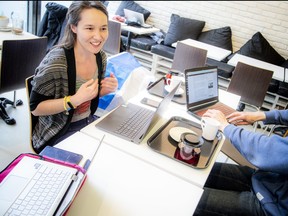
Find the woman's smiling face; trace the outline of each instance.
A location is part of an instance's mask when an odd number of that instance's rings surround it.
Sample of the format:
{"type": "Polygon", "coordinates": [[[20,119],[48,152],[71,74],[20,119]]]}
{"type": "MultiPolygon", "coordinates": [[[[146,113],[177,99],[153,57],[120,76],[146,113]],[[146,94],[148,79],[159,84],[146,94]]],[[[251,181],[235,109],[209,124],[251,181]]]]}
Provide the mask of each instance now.
{"type": "Polygon", "coordinates": [[[75,45],[84,50],[90,52],[94,54],[98,53],[102,48],[104,44],[108,37],[108,20],[107,16],[101,11],[93,8],[91,9],[87,9],[83,10],[80,16],[82,16],[81,17],[77,25],[78,26],[71,25],[72,30],[77,36],[76,44],[75,45]]]}

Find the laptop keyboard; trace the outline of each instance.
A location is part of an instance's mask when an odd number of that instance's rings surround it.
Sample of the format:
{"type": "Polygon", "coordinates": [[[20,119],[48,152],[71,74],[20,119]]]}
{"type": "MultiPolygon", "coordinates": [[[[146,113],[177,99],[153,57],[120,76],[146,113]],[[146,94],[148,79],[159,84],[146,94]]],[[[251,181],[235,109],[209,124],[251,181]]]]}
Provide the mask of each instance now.
{"type": "Polygon", "coordinates": [[[130,116],[117,128],[115,132],[124,136],[132,139],[135,138],[136,134],[143,128],[152,117],[153,116],[153,112],[144,108],[140,108],[133,112],[132,112],[130,116]]]}
{"type": "Polygon", "coordinates": [[[198,116],[202,116],[208,109],[214,109],[219,110],[226,116],[236,111],[237,110],[235,110],[232,108],[220,102],[219,102],[215,104],[206,109],[200,110],[195,112],[198,116]]]}
{"type": "Polygon", "coordinates": [[[63,170],[46,166],[47,165],[42,165],[38,172],[34,176],[33,178],[20,195],[11,206],[8,210],[5,215],[19,215],[23,216],[27,215],[31,216],[36,215],[42,216],[47,214],[51,208],[52,205],[58,196],[57,196],[62,189],[66,181],[67,185],[67,189],[70,184],[73,173],[72,171],[63,170]]]}

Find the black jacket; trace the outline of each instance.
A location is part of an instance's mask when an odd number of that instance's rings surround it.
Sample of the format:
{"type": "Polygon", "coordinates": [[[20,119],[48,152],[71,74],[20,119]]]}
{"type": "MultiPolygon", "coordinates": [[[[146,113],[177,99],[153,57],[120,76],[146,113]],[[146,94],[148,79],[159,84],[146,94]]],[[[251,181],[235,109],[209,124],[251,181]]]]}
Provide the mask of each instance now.
{"type": "Polygon", "coordinates": [[[48,52],[51,48],[51,47],[57,44],[60,38],[62,25],[64,22],[68,8],[62,5],[58,4],[54,2],[48,2],[45,7],[46,7],[46,11],[40,23],[39,28],[37,34],[39,36],[46,36],[48,39],[47,50],[48,52]]]}

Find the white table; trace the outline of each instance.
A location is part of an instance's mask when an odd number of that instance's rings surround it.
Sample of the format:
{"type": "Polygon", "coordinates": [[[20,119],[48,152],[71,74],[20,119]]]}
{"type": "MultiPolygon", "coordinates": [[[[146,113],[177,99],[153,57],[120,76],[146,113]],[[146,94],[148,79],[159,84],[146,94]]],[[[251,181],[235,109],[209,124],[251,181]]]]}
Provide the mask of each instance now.
{"type": "MultiPolygon", "coordinates": [[[[198,120],[187,113],[185,106],[175,103],[171,103],[166,112],[165,118],[158,122],[142,143],[138,145],[122,139],[96,128],[94,125],[102,119],[99,119],[55,146],[61,148],[82,154],[84,157],[80,164],[83,165],[87,158],[91,158],[94,152],[97,148],[102,137],[105,135],[104,141],[101,145],[96,155],[96,159],[92,162],[91,167],[88,172],[88,176],[86,181],[70,208],[67,215],[80,215],[131,216],[138,215],[142,216],[151,215],[184,215],[191,216],[195,210],[203,192],[203,187],[224,141],[224,139],[220,142],[216,150],[209,166],[205,169],[194,169],[186,165],[154,152],[146,143],[148,138],[171,116],[177,115],[198,122],[198,120]]],[[[146,90],[141,92],[129,102],[139,104],[140,99],[145,96],[155,100],[161,100],[161,98],[151,95],[146,90]]],[[[230,101],[231,95],[221,90],[221,97],[230,101]]],[[[142,105],[150,109],[155,109],[148,106],[142,105]]],[[[235,101],[234,106],[239,101],[235,101]]]]}
{"type": "Polygon", "coordinates": [[[130,26],[126,25],[128,24],[122,23],[121,24],[121,29],[124,30],[140,35],[154,33],[160,31],[159,29],[155,27],[147,28],[142,28],[141,26],[141,28],[130,26]]]}
{"type": "MultiPolygon", "coordinates": [[[[100,147],[93,162],[92,162],[88,171],[87,178],[85,182],[68,211],[67,215],[75,215],[120,216],[133,216],[162,215],[173,216],[178,215],[187,216],[191,216],[195,210],[203,191],[203,189],[170,173],[135,156],[112,146],[106,136],[100,147]]],[[[76,151],[84,156],[84,160],[91,157],[99,144],[99,140],[86,135],[84,133],[78,132],[57,145],[57,147],[72,151],[76,151]]]]}
{"type": "Polygon", "coordinates": [[[233,66],[236,66],[239,61],[256,67],[261,68],[268,70],[273,71],[273,77],[271,78],[278,80],[286,82],[288,82],[288,80],[287,76],[284,76],[287,70],[286,71],[284,67],[282,67],[256,59],[249,57],[236,53],[227,63],[233,66]],[[285,77],[285,81],[284,79],[285,77]]]}
{"type": "MultiPolygon", "coordinates": [[[[198,187],[203,188],[204,185],[224,141],[224,138],[220,141],[212,157],[210,165],[205,169],[194,169],[184,164],[178,162],[160,154],[154,151],[147,145],[147,141],[150,136],[161,126],[168,120],[173,116],[180,116],[185,118],[189,120],[199,122],[196,118],[188,114],[184,105],[177,104],[173,102],[167,108],[165,115],[165,117],[156,124],[140,144],[135,144],[103,131],[95,127],[95,124],[102,119],[99,119],[81,130],[84,133],[99,140],[106,133],[105,141],[110,145],[135,157],[145,161],[170,173],[198,186],[198,187]]],[[[145,96],[160,101],[160,97],[150,95],[146,90],[141,92],[135,97],[130,100],[129,102],[145,106],[150,109],[155,109],[148,106],[141,104],[140,101],[145,96]]]]}
{"type": "MultiPolygon", "coordinates": [[[[186,44],[192,46],[203,49],[207,50],[207,57],[212,59],[220,61],[224,59],[231,54],[231,51],[205,43],[195,40],[189,38],[189,39],[182,40],[181,42],[186,44]]],[[[174,47],[176,47],[177,43],[178,42],[176,42],[171,45],[174,47]]]]}
{"type": "Polygon", "coordinates": [[[130,46],[131,42],[132,33],[134,34],[141,35],[153,33],[160,31],[160,29],[154,27],[148,28],[138,27],[128,26],[127,24],[123,23],[121,23],[121,30],[125,30],[128,31],[127,41],[126,50],[128,51],[130,50],[130,46]]]}
{"type": "Polygon", "coordinates": [[[15,40],[30,39],[37,38],[39,37],[35,35],[27,32],[23,31],[23,34],[19,34],[19,35],[14,34],[10,31],[8,32],[4,32],[0,31],[0,49],[2,49],[2,44],[4,40],[15,40]]]}

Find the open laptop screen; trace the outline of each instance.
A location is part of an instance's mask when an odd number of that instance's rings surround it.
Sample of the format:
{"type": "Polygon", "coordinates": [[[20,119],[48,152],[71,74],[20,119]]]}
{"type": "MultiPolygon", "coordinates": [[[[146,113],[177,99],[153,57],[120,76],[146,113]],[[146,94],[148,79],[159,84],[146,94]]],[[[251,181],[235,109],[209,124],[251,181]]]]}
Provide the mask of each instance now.
{"type": "Polygon", "coordinates": [[[186,91],[187,109],[197,107],[197,106],[211,103],[219,101],[218,100],[218,84],[217,67],[199,67],[201,68],[197,68],[189,69],[185,70],[186,91]]]}
{"type": "Polygon", "coordinates": [[[141,13],[127,9],[124,9],[125,18],[128,20],[134,20],[138,22],[139,22],[140,26],[141,25],[145,24],[144,17],[145,16],[141,13]]]}

